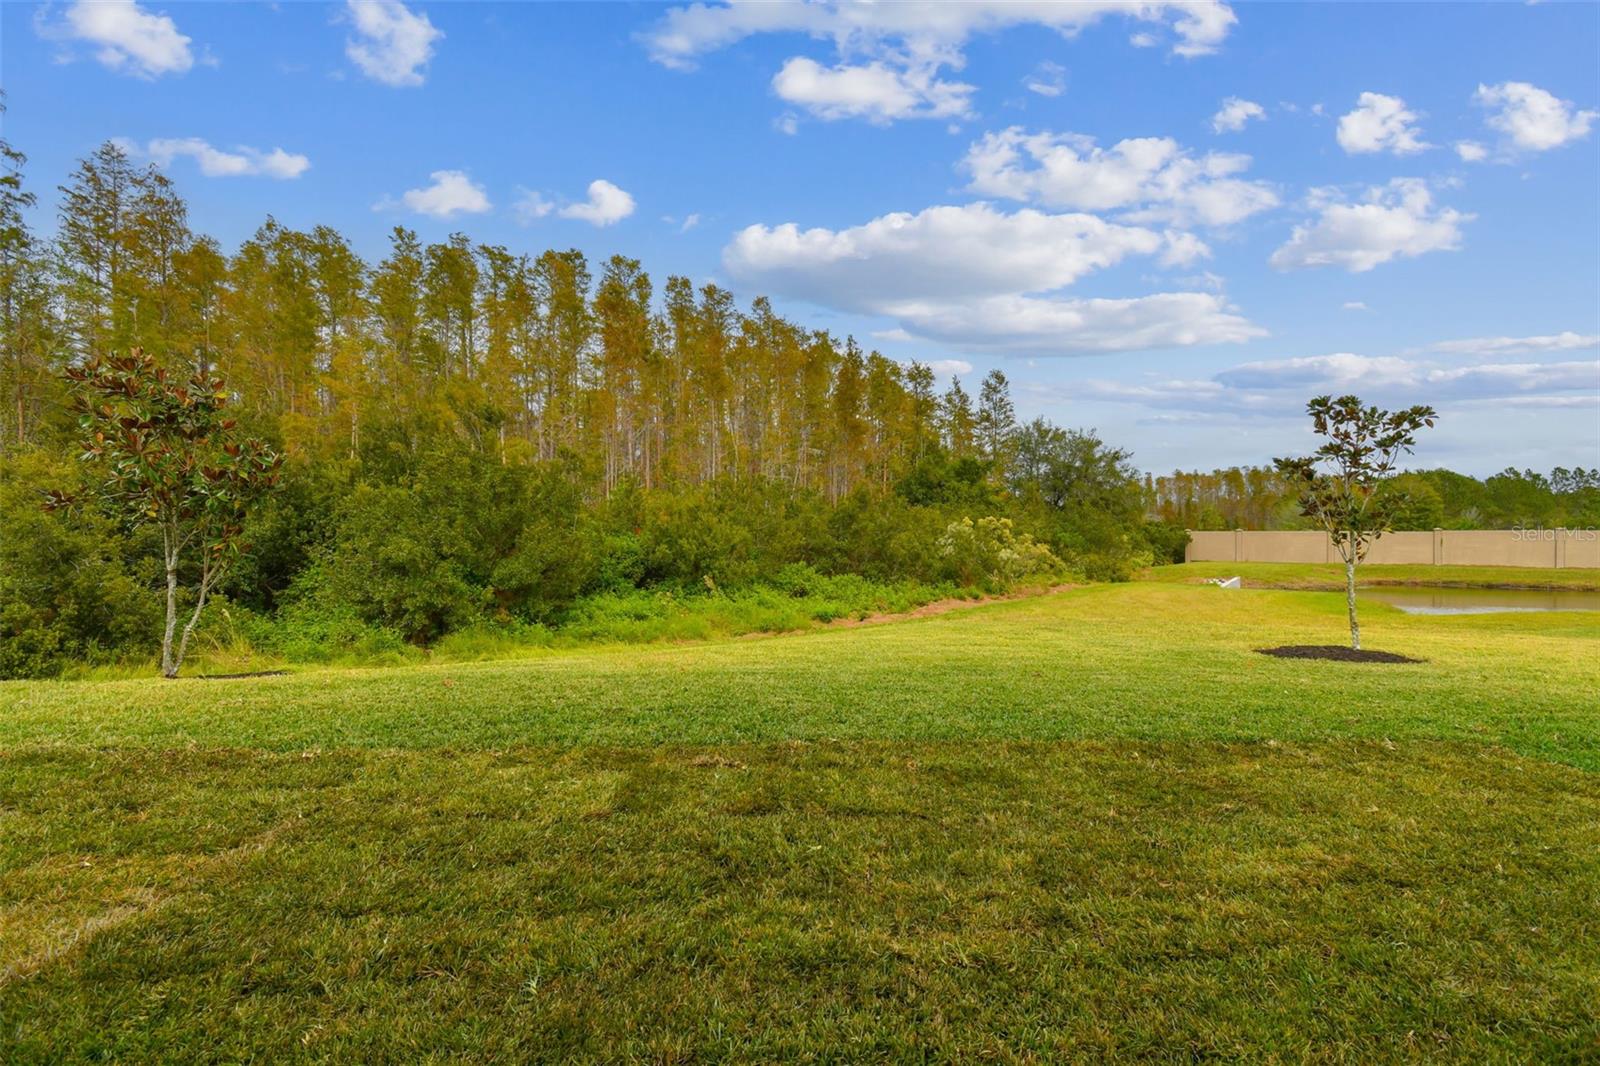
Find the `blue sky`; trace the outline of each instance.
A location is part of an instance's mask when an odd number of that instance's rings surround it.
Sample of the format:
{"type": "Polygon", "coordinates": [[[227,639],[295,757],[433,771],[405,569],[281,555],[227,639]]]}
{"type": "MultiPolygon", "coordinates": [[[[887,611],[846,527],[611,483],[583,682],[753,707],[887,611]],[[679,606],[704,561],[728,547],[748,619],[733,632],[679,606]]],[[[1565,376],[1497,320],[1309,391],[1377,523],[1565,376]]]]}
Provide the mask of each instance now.
{"type": "MultiPolygon", "coordinates": [[[[0,7],[6,138],[28,154],[31,187],[50,191],[96,143],[115,137],[166,166],[191,204],[191,224],[234,247],[270,214],[289,226],[335,225],[375,262],[396,223],[438,240],[455,231],[524,251],[577,246],[597,261],[617,251],[641,258],[658,280],[673,272],[720,284],[904,361],[919,357],[970,382],[997,365],[1010,376],[1020,412],[1099,430],[1152,471],[1263,461],[1310,443],[1300,410],[1310,394],[1352,391],[1386,404],[1434,403],[1444,416],[1414,460],[1481,474],[1513,466],[1600,465],[1600,6],[1588,4],[814,4],[706,5],[403,3],[166,4],[105,0],[0,7]]],[[[51,195],[36,220],[52,228],[51,195]]]]}

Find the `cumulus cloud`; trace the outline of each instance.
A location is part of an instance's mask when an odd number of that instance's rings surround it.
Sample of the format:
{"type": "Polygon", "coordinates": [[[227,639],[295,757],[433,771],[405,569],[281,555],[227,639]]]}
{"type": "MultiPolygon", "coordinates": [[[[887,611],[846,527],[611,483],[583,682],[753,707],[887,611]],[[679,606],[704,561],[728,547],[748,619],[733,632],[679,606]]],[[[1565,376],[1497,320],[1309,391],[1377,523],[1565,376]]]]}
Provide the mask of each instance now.
{"type": "Polygon", "coordinates": [[[597,179],[589,184],[587,191],[588,197],[586,201],[568,205],[557,212],[560,217],[584,221],[599,227],[609,226],[631,215],[636,207],[632,196],[614,184],[603,179],[597,179]]]}
{"type": "MultiPolygon", "coordinates": [[[[415,213],[446,220],[459,214],[479,214],[491,211],[492,205],[483,187],[471,181],[466,172],[459,170],[441,170],[430,173],[431,185],[409,190],[402,194],[399,205],[415,213]]],[[[374,206],[381,211],[396,206],[394,201],[386,197],[374,206]]]]}
{"type": "Polygon", "coordinates": [[[939,80],[935,67],[925,64],[899,69],[877,61],[864,64],[825,67],[806,57],[790,58],[773,78],[773,89],[780,98],[826,120],[861,118],[882,125],[897,119],[966,117],[970,112],[969,97],[976,87],[958,82],[939,80]]]}
{"type": "Polygon", "coordinates": [[[1309,201],[1317,214],[1313,220],[1295,227],[1289,240],[1275,251],[1268,262],[1277,270],[1288,270],[1333,266],[1358,274],[1396,258],[1411,258],[1431,252],[1459,249],[1462,239],[1461,226],[1475,216],[1436,206],[1426,182],[1413,178],[1398,178],[1385,185],[1370,188],[1361,202],[1350,203],[1334,190],[1316,190],[1309,201]]]}
{"type": "Polygon", "coordinates": [[[1188,258],[1199,252],[1184,240],[1148,228],[1118,224],[1087,214],[1050,214],[1027,208],[1008,214],[983,203],[885,215],[849,229],[801,229],[795,224],[746,227],[724,250],[723,262],[732,277],[774,293],[841,310],[893,318],[911,335],[973,349],[1032,350],[1059,354],[1240,341],[1262,333],[1212,293],[1167,293],[1124,299],[1080,299],[1057,293],[1086,275],[1134,256],[1188,258]]]}
{"type": "Polygon", "coordinates": [[[167,167],[175,158],[188,157],[195,161],[202,175],[209,177],[262,176],[283,180],[297,178],[311,166],[307,155],[287,152],[279,147],[266,151],[246,146],[236,146],[231,152],[217,149],[201,138],[178,138],[154,139],[149,142],[144,151],[156,162],[167,167]]]}
{"type": "MultiPolygon", "coordinates": [[[[1109,17],[1125,17],[1169,34],[1174,55],[1197,56],[1217,50],[1237,18],[1226,4],[1155,0],[1131,5],[1123,0],[1079,0],[1073,4],[1047,0],[1009,0],[999,3],[910,0],[894,3],[863,3],[856,0],[769,0],[758,3],[695,3],[670,9],[641,39],[656,62],[680,70],[692,69],[700,56],[762,33],[800,34],[832,41],[839,63],[831,67],[803,57],[790,58],[774,78],[774,88],[784,100],[811,109],[824,118],[863,118],[881,123],[903,118],[958,117],[968,115],[972,86],[941,78],[944,69],[960,70],[965,64],[964,46],[972,36],[1027,25],[1042,26],[1069,37],[1109,17]]],[[[1059,82],[1048,77],[1036,81],[1046,96],[1060,93],[1059,82]]]]}
{"type": "Polygon", "coordinates": [[[1454,147],[1458,157],[1464,162],[1480,162],[1488,157],[1488,149],[1481,143],[1469,140],[1457,141],[1454,147]]]}
{"type": "Polygon", "coordinates": [[[393,87],[422,86],[424,79],[423,71],[433,55],[435,42],[445,36],[431,22],[425,13],[414,12],[399,0],[347,0],[347,11],[355,32],[346,41],[346,55],[369,78],[393,87]]]}
{"type": "Polygon", "coordinates": [[[1367,304],[1361,301],[1346,301],[1342,306],[1343,310],[1365,312],[1370,310],[1367,304]]]}
{"type": "Polygon", "coordinates": [[[1480,84],[1473,98],[1474,102],[1487,110],[1486,124],[1503,135],[1510,148],[1528,151],[1545,151],[1585,138],[1600,112],[1592,110],[1576,110],[1573,103],[1526,82],[1506,82],[1491,86],[1480,84]]]}
{"type": "Polygon", "coordinates": [[[1057,289],[1133,255],[1155,255],[1163,249],[1162,235],[1152,230],[1115,224],[1087,214],[1049,214],[1029,209],[1008,214],[982,203],[963,206],[938,206],[916,213],[893,213],[847,229],[801,229],[792,222],[773,227],[753,225],[738,233],[723,254],[726,267],[738,277],[761,279],[788,295],[860,311],[909,300],[936,300],[1057,289]]]}
{"type": "Polygon", "coordinates": [[[1413,124],[1421,117],[1408,109],[1402,99],[1373,92],[1362,92],[1359,97],[1356,108],[1340,118],[1336,134],[1338,143],[1346,152],[1354,154],[1389,152],[1396,155],[1406,155],[1420,152],[1432,147],[1421,139],[1421,130],[1413,124]]]}
{"type": "Polygon", "coordinates": [[[48,39],[78,41],[90,46],[97,61],[109,69],[146,79],[188,72],[194,63],[190,37],[181,33],[170,15],[151,13],[133,0],[76,0],[68,6],[59,22],[37,21],[39,32],[48,39]]]}
{"type": "Polygon", "coordinates": [[[1091,137],[1072,133],[1030,132],[1014,127],[987,135],[971,146],[961,165],[971,176],[970,189],[981,194],[1075,210],[1122,210],[1130,221],[1227,226],[1279,204],[1278,196],[1268,184],[1236,177],[1250,166],[1250,156],[1233,153],[1210,153],[1196,158],[1170,138],[1130,138],[1101,149],[1091,137]]]}
{"type": "Polygon", "coordinates": [[[1250,119],[1265,119],[1266,113],[1261,104],[1231,96],[1223,100],[1221,107],[1212,119],[1212,127],[1215,132],[1236,132],[1242,130],[1250,119]]]}

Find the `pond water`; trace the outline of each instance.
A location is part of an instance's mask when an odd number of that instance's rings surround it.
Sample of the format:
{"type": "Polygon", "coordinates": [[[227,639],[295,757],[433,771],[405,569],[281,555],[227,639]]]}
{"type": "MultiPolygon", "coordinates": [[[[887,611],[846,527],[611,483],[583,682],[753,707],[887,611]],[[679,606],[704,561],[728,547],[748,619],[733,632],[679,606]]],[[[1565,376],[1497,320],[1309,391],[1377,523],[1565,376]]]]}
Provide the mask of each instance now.
{"type": "Polygon", "coordinates": [[[1483,589],[1416,586],[1362,588],[1357,592],[1360,600],[1390,604],[1407,613],[1422,614],[1462,614],[1539,611],[1600,611],[1600,592],[1587,591],[1515,589],[1483,589]]]}

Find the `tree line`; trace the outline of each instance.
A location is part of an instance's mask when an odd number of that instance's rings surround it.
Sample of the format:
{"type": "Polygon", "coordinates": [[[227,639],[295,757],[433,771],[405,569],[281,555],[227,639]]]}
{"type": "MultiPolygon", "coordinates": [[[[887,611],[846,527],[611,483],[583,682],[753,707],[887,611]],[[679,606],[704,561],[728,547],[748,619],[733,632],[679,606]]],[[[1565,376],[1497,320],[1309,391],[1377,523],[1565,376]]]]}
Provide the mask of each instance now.
{"type": "Polygon", "coordinates": [[[450,434],[507,462],[550,461],[568,453],[590,466],[605,495],[622,485],[692,485],[722,478],[770,480],[838,500],[862,485],[885,489],[936,445],[954,459],[975,458],[1004,478],[1017,425],[1004,374],[992,370],[972,397],[957,379],[941,392],[927,365],[899,363],[778,315],[763,297],[741,310],[727,289],[671,275],[658,289],[638,260],[615,254],[595,272],[579,250],[521,253],[460,235],[426,245],[404,226],[393,229],[386,257],[371,265],[331,226],[296,231],[270,218],[232,255],[188,227],[186,206],[170,179],[108,142],[81,162],[61,191],[55,240],[44,243],[28,232],[19,209],[33,201],[18,185],[19,155],[7,148],[12,171],[4,195],[6,393],[3,439],[12,447],[45,441],[63,366],[139,347],[162,355],[178,372],[221,373],[253,421],[275,433],[289,457],[310,462],[355,459],[376,435],[388,447],[415,448],[426,434],[450,434]]]}
{"type": "MultiPolygon", "coordinates": [[[[638,260],[613,255],[595,272],[579,250],[526,253],[456,235],[432,244],[397,226],[382,259],[368,263],[334,227],[295,230],[269,218],[234,251],[191,229],[185,203],[171,179],[108,142],[80,162],[57,192],[54,233],[41,237],[26,224],[37,194],[24,183],[24,155],[0,140],[0,657],[0,675],[53,673],[70,663],[137,653],[163,625],[151,592],[169,589],[166,621],[214,596],[238,641],[315,656],[332,647],[424,645],[481,627],[634,628],[671,598],[781,588],[798,597],[832,596],[822,613],[938,590],[989,589],[1066,574],[1120,580],[1148,562],[1181,560],[1186,528],[1292,528],[1302,523],[1296,487],[1268,467],[1141,478],[1127,450],[1041,419],[1019,424],[1003,372],[991,371],[971,395],[957,378],[941,389],[927,364],[904,364],[781,316],[761,297],[742,309],[726,289],[670,275],[659,288],[638,260]],[[158,533],[105,512],[39,506],[86,480],[71,375],[143,349],[170,382],[225,381],[228,421],[284,459],[271,496],[241,521],[239,559],[209,585],[203,559],[176,566],[158,533]]],[[[1396,526],[1600,523],[1600,471],[1508,472],[1482,482],[1443,470],[1406,475],[1396,526]]]]}
{"type": "Polygon", "coordinates": [[[295,230],[269,218],[234,251],[190,228],[186,204],[171,179],[108,142],[80,162],[59,190],[53,235],[31,232],[22,154],[0,143],[0,345],[0,512],[0,673],[51,673],[66,663],[141,650],[162,621],[144,593],[167,587],[215,596],[221,619],[254,619],[247,639],[269,644],[428,643],[480,626],[566,626],[605,596],[718,595],[756,586],[811,590],[847,574],[884,587],[985,588],[1066,572],[1113,578],[1181,548],[1170,529],[1145,521],[1145,496],[1127,451],[1039,419],[1019,425],[1003,372],[991,371],[971,394],[957,378],[941,389],[927,364],[898,362],[780,315],[761,297],[741,309],[727,289],[671,275],[658,287],[638,260],[613,255],[595,270],[577,249],[529,254],[455,235],[432,244],[397,226],[382,259],[368,263],[334,227],[295,230]],[[162,539],[125,515],[35,505],[84,481],[82,436],[71,377],[145,373],[129,353],[142,351],[164,383],[225,381],[229,421],[284,459],[271,495],[245,519],[238,541],[249,548],[213,586],[187,561],[175,579],[162,539]]]}
{"type": "MultiPolygon", "coordinates": [[[[1407,530],[1452,529],[1499,529],[1532,526],[1582,528],[1600,527],[1600,468],[1556,467],[1549,473],[1508,468],[1483,480],[1442,468],[1400,473],[1387,479],[1399,503],[1393,516],[1394,528],[1407,530]]],[[[1209,471],[1177,471],[1167,476],[1146,475],[1144,483],[1151,517],[1180,528],[1197,530],[1309,528],[1300,510],[1298,485],[1273,467],[1228,467],[1209,471]]]]}

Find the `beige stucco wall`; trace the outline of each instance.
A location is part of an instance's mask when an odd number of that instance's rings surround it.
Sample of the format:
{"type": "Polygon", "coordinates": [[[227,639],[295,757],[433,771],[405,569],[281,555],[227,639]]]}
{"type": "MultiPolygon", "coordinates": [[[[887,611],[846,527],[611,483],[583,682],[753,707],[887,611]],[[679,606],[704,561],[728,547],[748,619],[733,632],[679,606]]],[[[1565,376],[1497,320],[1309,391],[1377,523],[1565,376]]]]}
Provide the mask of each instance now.
{"type": "MultiPolygon", "coordinates": [[[[1566,568],[1600,568],[1600,534],[1592,530],[1513,530],[1394,532],[1379,538],[1371,547],[1365,561],[1377,564],[1420,564],[1566,568]]],[[[1310,531],[1234,531],[1192,531],[1185,561],[1316,563],[1339,561],[1326,535],[1310,531]]]]}

